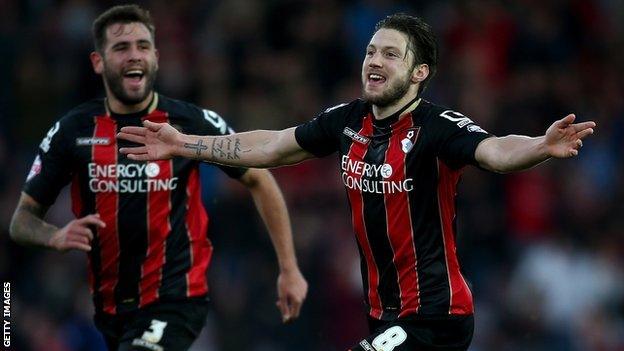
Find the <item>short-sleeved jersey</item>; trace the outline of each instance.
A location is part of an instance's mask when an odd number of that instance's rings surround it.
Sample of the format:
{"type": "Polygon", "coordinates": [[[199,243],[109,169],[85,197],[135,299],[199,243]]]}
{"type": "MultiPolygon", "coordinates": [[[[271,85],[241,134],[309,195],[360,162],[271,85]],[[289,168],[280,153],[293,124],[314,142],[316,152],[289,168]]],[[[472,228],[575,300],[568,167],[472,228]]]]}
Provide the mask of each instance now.
{"type": "Polygon", "coordinates": [[[296,140],[303,149],[319,157],[338,151],[341,177],[346,189],[351,209],[353,226],[360,252],[362,274],[369,314],[372,318],[384,320],[438,316],[466,315],[473,313],[473,303],[470,290],[460,270],[456,253],[455,210],[456,187],[462,166],[476,163],[474,156],[477,145],[490,135],[464,115],[421,99],[413,112],[380,120],[374,119],[370,104],[360,100],[327,109],[314,119],[297,127],[295,131],[296,140]]]}
{"type": "MultiPolygon", "coordinates": [[[[206,272],[211,258],[212,246],[207,236],[208,218],[200,197],[199,167],[197,161],[181,158],[151,162],[133,161],[119,153],[119,147],[133,145],[116,138],[116,134],[123,126],[139,126],[143,120],[169,123],[184,133],[207,135],[224,135],[232,132],[222,118],[212,111],[202,109],[194,105],[155,94],[154,100],[144,112],[125,115],[110,114],[103,99],[93,100],[77,107],[55,123],[41,143],[34,163],[23,190],[45,207],[51,205],[65,185],[71,183],[72,210],[77,218],[98,212],[107,228],[94,228],[95,237],[88,255],[90,284],[96,310],[111,314],[134,310],[159,300],[177,300],[206,295],[208,291],[206,272]]],[[[230,177],[241,177],[245,169],[221,167],[230,177]]]]}

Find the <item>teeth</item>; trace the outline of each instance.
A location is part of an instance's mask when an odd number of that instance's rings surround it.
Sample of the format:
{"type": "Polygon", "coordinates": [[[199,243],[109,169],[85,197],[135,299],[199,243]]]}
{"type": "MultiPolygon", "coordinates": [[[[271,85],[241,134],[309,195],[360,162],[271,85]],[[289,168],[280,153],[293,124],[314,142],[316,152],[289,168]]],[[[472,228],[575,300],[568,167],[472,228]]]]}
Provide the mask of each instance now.
{"type": "Polygon", "coordinates": [[[376,74],[370,74],[369,77],[371,79],[377,80],[381,80],[385,78],[384,77],[380,75],[376,74]]]}
{"type": "Polygon", "coordinates": [[[143,75],[143,71],[141,70],[130,70],[125,73],[125,75],[143,75]]]}

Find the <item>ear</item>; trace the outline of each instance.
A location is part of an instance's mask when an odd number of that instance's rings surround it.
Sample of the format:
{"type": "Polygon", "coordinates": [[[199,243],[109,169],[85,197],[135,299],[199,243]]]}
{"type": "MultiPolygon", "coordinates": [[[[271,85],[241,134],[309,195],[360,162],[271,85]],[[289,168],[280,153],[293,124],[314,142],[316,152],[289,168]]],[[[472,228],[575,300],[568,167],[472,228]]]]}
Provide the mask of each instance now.
{"type": "Polygon", "coordinates": [[[413,70],[411,79],[412,83],[419,83],[423,81],[428,77],[429,73],[429,66],[426,64],[419,64],[413,70]]]}
{"type": "Polygon", "coordinates": [[[103,73],[104,67],[103,60],[104,60],[102,56],[99,52],[95,51],[90,53],[90,60],[92,64],[92,67],[95,73],[100,75],[103,73]]]}
{"type": "Polygon", "coordinates": [[[156,62],[155,60],[156,64],[156,71],[158,71],[159,65],[159,52],[156,48],[155,52],[156,62]]]}

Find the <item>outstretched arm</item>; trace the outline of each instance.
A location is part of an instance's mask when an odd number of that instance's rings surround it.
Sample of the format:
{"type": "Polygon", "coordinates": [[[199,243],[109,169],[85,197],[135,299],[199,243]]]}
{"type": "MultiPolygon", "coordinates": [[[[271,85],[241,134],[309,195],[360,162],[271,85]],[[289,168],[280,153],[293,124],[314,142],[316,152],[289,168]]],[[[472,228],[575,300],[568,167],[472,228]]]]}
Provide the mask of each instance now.
{"type": "Polygon", "coordinates": [[[42,246],[54,249],[60,251],[66,251],[72,249],[76,249],[84,251],[91,251],[90,243],[93,238],[93,233],[89,226],[105,227],[105,223],[99,218],[99,215],[89,215],[82,218],[70,221],[64,228],[58,228],[44,221],[43,217],[48,210],[26,193],[22,193],[21,197],[13,216],[10,226],[10,234],[12,239],[17,242],[22,244],[42,246]]]}
{"type": "Polygon", "coordinates": [[[267,168],[294,164],[314,156],[299,146],[295,138],[295,127],[279,131],[260,130],[221,136],[199,136],[187,135],[179,132],[169,124],[144,121],[144,127],[124,127],[118,134],[118,138],[141,144],[143,146],[122,148],[120,152],[128,155],[131,160],[149,160],[166,159],[178,156],[197,159],[225,165],[260,168],[267,168]]]}
{"type": "Polygon", "coordinates": [[[504,173],[528,169],[552,157],[559,158],[568,158],[578,155],[579,150],[582,146],[582,140],[593,133],[593,129],[596,125],[593,121],[574,124],[575,115],[571,114],[553,123],[547,130],[544,136],[536,137],[531,137],[515,135],[510,135],[503,137],[494,137],[486,139],[479,144],[475,152],[475,157],[481,167],[495,172],[504,173]]]}
{"type": "Polygon", "coordinates": [[[267,228],[278,259],[280,273],[277,282],[278,299],[276,304],[282,315],[283,322],[288,322],[298,317],[303,303],[307,294],[308,285],[300,271],[298,266],[294,248],[291,227],[287,209],[283,196],[275,180],[269,171],[257,169],[249,169],[240,180],[248,189],[252,195],[256,206],[267,228]]]}

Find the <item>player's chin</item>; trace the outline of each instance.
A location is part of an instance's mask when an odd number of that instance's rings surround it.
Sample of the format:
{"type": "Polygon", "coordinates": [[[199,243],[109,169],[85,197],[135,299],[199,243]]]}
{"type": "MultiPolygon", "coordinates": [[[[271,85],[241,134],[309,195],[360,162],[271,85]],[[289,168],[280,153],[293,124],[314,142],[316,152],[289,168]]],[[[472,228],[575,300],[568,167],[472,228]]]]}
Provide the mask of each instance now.
{"type": "Polygon", "coordinates": [[[144,86],[140,89],[126,89],[125,93],[126,97],[126,101],[131,104],[137,104],[143,102],[148,96],[149,95],[144,86]]]}
{"type": "Polygon", "coordinates": [[[369,89],[365,87],[363,91],[363,98],[368,101],[373,101],[377,99],[382,95],[381,93],[371,89],[369,89]]]}

